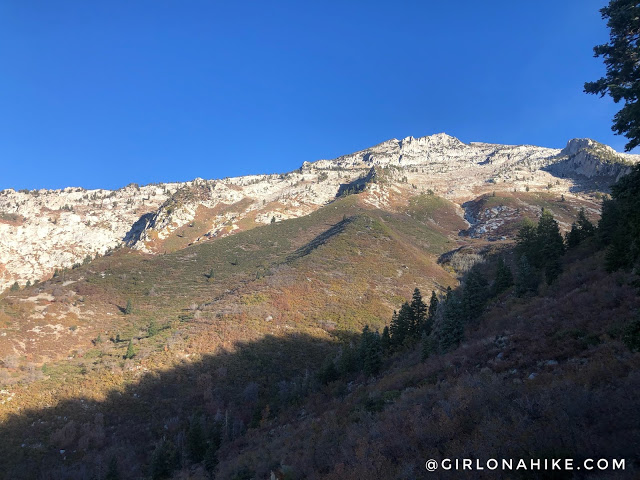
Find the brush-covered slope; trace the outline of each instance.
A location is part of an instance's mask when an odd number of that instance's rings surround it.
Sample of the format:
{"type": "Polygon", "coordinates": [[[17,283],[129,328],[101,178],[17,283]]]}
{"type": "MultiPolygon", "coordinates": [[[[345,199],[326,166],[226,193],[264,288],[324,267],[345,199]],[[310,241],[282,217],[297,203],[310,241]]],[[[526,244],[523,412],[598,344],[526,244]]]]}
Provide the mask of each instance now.
{"type": "Polygon", "coordinates": [[[380,330],[417,286],[425,293],[456,287],[465,259],[443,261],[453,249],[475,262],[480,251],[485,259],[482,272],[493,279],[497,255],[513,265],[510,243],[492,242],[450,234],[465,227],[454,203],[434,195],[417,196],[395,212],[372,208],[365,193],[344,197],[304,217],[267,225],[174,252],[155,256],[122,249],[52,280],[4,298],[1,306],[12,319],[31,297],[58,289],[78,304],[104,315],[64,332],[79,343],[63,358],[40,365],[36,355],[57,348],[42,338],[12,342],[37,345],[23,356],[5,357],[0,405],[0,456],[4,478],[104,478],[111,467],[123,478],[208,478],[207,468],[219,478],[269,478],[272,472],[292,478],[419,478],[426,458],[467,457],[633,457],[640,427],[635,417],[638,358],[622,342],[624,328],[640,306],[632,273],[607,274],[593,243],[587,242],[563,257],[564,272],[552,287],[541,285],[538,297],[517,297],[512,289],[492,298],[456,350],[421,361],[421,346],[410,343],[385,359],[379,375],[368,376],[355,372],[324,383],[318,376],[329,358],[340,364],[365,324],[380,330]],[[219,444],[214,465],[208,461],[204,449],[219,444]]]}
{"type": "MultiPolygon", "coordinates": [[[[454,351],[422,360],[420,343],[387,358],[379,375],[341,378],[310,395],[301,405],[294,405],[222,448],[216,474],[225,479],[244,473],[249,478],[267,478],[271,471],[294,478],[323,479],[490,478],[478,470],[425,471],[425,460],[474,458],[483,466],[489,458],[535,459],[572,458],[577,468],[585,458],[608,459],[609,469],[577,477],[574,472],[560,472],[558,478],[636,478],[640,469],[636,446],[640,440],[637,391],[640,386],[640,353],[633,353],[623,340],[640,308],[637,276],[627,273],[607,274],[602,267],[604,258],[587,247],[566,257],[565,272],[554,285],[532,298],[517,298],[511,290],[491,301],[483,315],[466,329],[466,340],[454,351]],[[612,459],[625,459],[625,470],[612,471],[612,459]]],[[[527,469],[491,472],[497,478],[549,478],[550,471],[527,469]]]]}
{"type": "Polygon", "coordinates": [[[272,392],[278,383],[315,370],[327,352],[367,324],[382,327],[398,303],[415,288],[442,290],[457,283],[456,276],[436,263],[441,254],[460,246],[456,232],[466,226],[453,203],[435,196],[421,196],[396,213],[373,209],[364,196],[353,195],[337,200],[305,217],[270,224],[172,253],[154,256],[121,249],[38,285],[5,295],[0,304],[3,321],[0,413],[3,423],[3,457],[13,478],[30,478],[42,463],[55,468],[63,449],[69,465],[91,465],[126,437],[141,447],[127,449],[138,474],[149,461],[146,455],[167,420],[177,414],[176,408],[195,408],[204,393],[210,409],[225,411],[243,432],[262,403],[245,399],[245,389],[272,392]],[[147,416],[137,414],[141,408],[154,412],[161,424],[151,425],[147,416]],[[122,397],[142,400],[139,406],[119,404],[122,397]],[[188,382],[167,389],[175,375],[188,382]],[[189,373],[175,374],[181,364],[189,373]]]}

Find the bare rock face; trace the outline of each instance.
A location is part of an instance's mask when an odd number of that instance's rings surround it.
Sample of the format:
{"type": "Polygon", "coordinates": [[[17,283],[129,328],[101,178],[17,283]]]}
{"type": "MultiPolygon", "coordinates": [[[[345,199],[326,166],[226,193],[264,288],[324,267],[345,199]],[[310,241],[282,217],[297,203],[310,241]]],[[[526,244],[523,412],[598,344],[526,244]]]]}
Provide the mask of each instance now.
{"type": "Polygon", "coordinates": [[[181,248],[193,243],[231,234],[263,224],[306,215],[342,195],[364,192],[363,201],[377,207],[393,208],[419,193],[434,193],[462,204],[489,192],[545,191],[559,195],[579,195],[588,190],[606,191],[609,185],[628,172],[631,165],[638,162],[639,156],[619,154],[611,148],[588,139],[573,139],[562,150],[532,146],[510,146],[480,143],[466,143],[442,133],[419,138],[392,139],[367,149],[334,159],[303,163],[301,169],[282,175],[256,175],[218,180],[197,179],[191,182],[143,186],[131,185],[115,191],[68,188],[61,190],[20,191],[6,190],[0,193],[0,291],[17,282],[21,285],[48,277],[58,268],[67,268],[123,244],[146,253],[160,253],[181,248]]]}
{"type": "Polygon", "coordinates": [[[131,227],[143,214],[154,210],[174,192],[178,184],[140,187],[131,185],[116,191],[102,190],[87,190],[71,187],[61,190],[14,191],[10,189],[0,192],[0,291],[17,282],[22,286],[28,281],[32,283],[49,276],[58,268],[71,267],[88,257],[103,254],[108,250],[117,247],[131,227]]]}
{"type": "Polygon", "coordinates": [[[631,155],[618,153],[610,147],[599,143],[593,140],[584,138],[585,139],[573,139],[568,142],[566,147],[559,153],[557,160],[547,170],[558,176],[584,180],[592,180],[592,187],[601,187],[605,189],[609,185],[616,182],[620,177],[628,173],[632,165],[637,162],[637,155],[631,155]]]}

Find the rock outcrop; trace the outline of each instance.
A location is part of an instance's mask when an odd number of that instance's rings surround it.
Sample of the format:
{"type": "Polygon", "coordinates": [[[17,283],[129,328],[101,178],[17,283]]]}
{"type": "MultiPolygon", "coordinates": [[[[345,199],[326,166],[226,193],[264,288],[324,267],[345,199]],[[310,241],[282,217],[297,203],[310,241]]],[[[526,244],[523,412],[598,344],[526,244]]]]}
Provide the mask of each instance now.
{"type": "Polygon", "coordinates": [[[548,166],[547,170],[557,176],[571,178],[579,184],[583,184],[583,188],[598,188],[605,189],[624,175],[628,173],[632,165],[637,162],[637,156],[618,153],[610,147],[588,139],[571,139],[567,145],[558,155],[555,162],[548,166]]]}

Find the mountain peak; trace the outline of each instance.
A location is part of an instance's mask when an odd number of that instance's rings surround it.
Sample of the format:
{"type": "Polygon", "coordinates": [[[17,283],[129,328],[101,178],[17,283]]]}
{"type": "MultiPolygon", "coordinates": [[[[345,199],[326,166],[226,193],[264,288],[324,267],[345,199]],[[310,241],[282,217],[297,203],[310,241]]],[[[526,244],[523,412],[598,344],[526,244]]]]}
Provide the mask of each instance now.
{"type": "Polygon", "coordinates": [[[416,138],[412,136],[406,137],[398,142],[399,146],[401,147],[415,144],[428,147],[442,146],[447,147],[463,146],[465,144],[458,139],[445,133],[438,133],[430,135],[416,138]]]}
{"type": "Polygon", "coordinates": [[[591,149],[597,146],[602,146],[609,150],[613,153],[616,153],[612,148],[595,141],[589,138],[573,138],[568,141],[566,147],[561,151],[561,155],[574,155],[580,151],[586,149],[591,149]]]}

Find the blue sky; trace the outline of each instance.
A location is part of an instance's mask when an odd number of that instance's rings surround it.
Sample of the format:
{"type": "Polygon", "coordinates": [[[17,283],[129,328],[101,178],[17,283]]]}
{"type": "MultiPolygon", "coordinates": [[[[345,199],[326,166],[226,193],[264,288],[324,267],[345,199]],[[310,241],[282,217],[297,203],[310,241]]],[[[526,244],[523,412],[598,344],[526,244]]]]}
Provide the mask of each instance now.
{"type": "Polygon", "coordinates": [[[43,1],[3,0],[0,9],[0,188],[118,188],[131,182],[148,183],[291,171],[307,161],[340,156],[388,139],[445,132],[462,140],[563,147],[570,137],[591,137],[622,151],[626,139],[611,133],[611,119],[619,107],[608,100],[582,93],[583,83],[604,75],[602,60],[593,58],[592,47],[608,40],[608,31],[598,11],[608,1],[578,0],[519,2],[498,0],[420,1],[183,1],[149,0],[43,1]]]}

